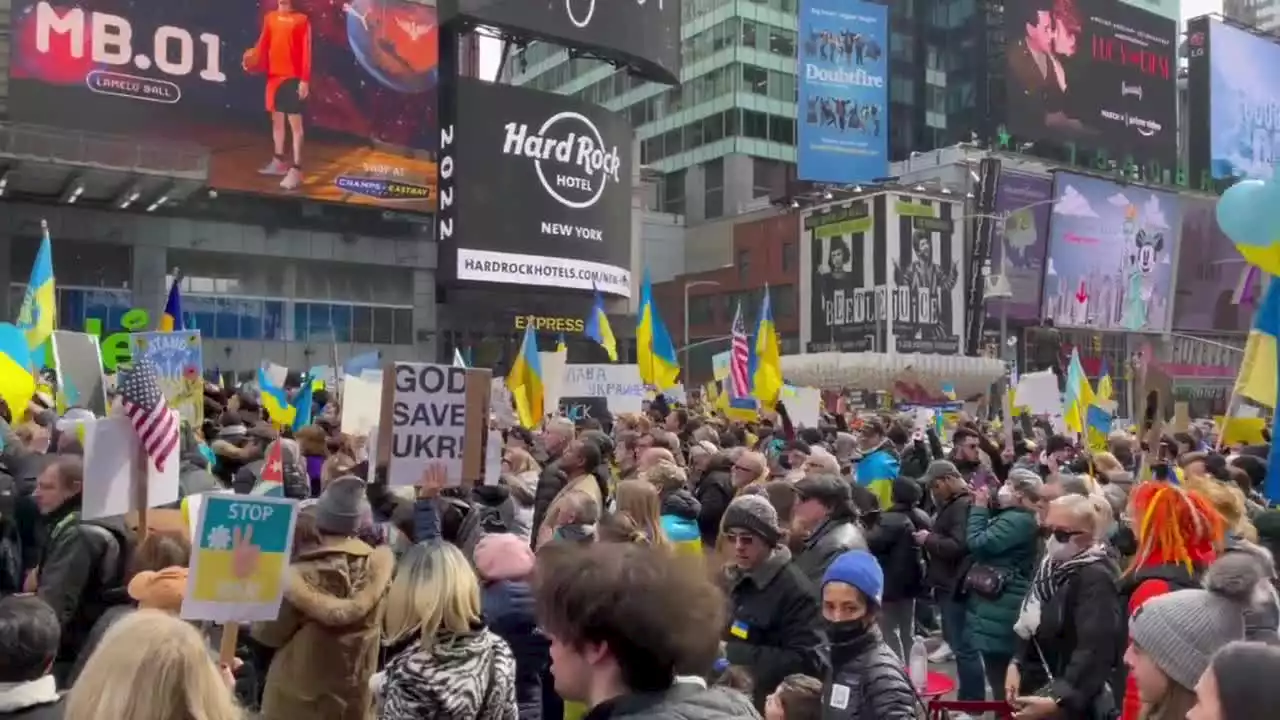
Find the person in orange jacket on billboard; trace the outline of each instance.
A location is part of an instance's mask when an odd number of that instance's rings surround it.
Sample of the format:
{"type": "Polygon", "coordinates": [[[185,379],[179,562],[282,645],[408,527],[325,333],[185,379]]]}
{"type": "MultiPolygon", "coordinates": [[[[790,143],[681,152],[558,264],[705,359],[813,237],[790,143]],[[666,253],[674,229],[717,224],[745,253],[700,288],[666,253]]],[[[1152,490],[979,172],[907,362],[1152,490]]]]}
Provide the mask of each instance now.
{"type": "Polygon", "coordinates": [[[268,13],[263,19],[261,32],[256,45],[245,52],[242,59],[242,66],[247,72],[264,73],[267,77],[265,97],[266,109],[271,115],[274,154],[270,162],[259,171],[262,175],[283,176],[280,187],[285,190],[296,190],[302,182],[301,168],[304,142],[303,109],[310,92],[312,64],[312,42],[311,25],[307,15],[294,9],[293,0],[278,0],[276,10],[268,13]],[[288,133],[292,136],[292,156],[286,155],[286,120],[288,133]]]}

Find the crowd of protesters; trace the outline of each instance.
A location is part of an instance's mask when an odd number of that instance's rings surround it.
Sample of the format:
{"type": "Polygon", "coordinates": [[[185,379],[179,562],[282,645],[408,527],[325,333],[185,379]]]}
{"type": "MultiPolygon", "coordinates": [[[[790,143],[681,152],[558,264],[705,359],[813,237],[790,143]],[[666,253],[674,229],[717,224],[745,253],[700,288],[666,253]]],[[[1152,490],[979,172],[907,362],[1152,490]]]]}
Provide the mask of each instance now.
{"type": "Polygon", "coordinates": [[[443,468],[429,467],[416,488],[389,488],[365,457],[364,442],[339,433],[338,409],[317,391],[315,423],[283,437],[271,428],[250,388],[230,393],[209,387],[204,427],[182,429],[180,494],[262,491],[264,460],[275,451],[283,462],[281,493],[301,503],[282,608],[276,620],[243,626],[234,663],[217,659],[221,627],[180,620],[191,550],[187,526],[157,526],[140,535],[125,518],[80,519],[84,455],[71,424],[37,402],[19,418],[0,410],[0,718],[94,720],[299,720],[725,718],[898,720],[923,717],[931,697],[914,661],[955,662],[955,700],[994,703],[954,711],[956,719],[1000,708],[1023,720],[1255,720],[1280,705],[1280,605],[1272,549],[1280,546],[1280,511],[1267,509],[1255,489],[1266,475],[1265,446],[1214,451],[1200,431],[1141,440],[1136,432],[1116,432],[1107,452],[1084,452],[1046,427],[1024,425],[1006,446],[997,430],[964,418],[948,439],[891,414],[823,418],[821,428],[794,428],[781,404],[776,415],[745,423],[656,400],[643,412],[602,423],[551,418],[538,430],[504,429],[501,482],[447,488],[443,468]]]}

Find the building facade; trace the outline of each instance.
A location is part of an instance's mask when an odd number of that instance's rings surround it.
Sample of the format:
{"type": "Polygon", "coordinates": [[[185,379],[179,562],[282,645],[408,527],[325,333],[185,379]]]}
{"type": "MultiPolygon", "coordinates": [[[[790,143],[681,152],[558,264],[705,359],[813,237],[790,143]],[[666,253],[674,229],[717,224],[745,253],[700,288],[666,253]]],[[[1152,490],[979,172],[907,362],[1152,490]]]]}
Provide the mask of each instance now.
{"type": "MultiPolygon", "coordinates": [[[[506,79],[513,83],[578,96],[627,115],[641,140],[641,162],[662,175],[656,209],[685,215],[690,224],[743,212],[758,198],[785,195],[795,178],[797,97],[796,50],[799,0],[690,0],[684,3],[682,85],[670,87],[643,82],[598,61],[577,57],[556,46],[537,42],[518,52],[505,66],[506,79]]],[[[981,132],[990,102],[987,44],[1000,42],[998,23],[992,32],[980,3],[912,0],[890,4],[890,149],[893,159],[909,157],[911,153],[970,139],[971,132],[981,132]]]]}

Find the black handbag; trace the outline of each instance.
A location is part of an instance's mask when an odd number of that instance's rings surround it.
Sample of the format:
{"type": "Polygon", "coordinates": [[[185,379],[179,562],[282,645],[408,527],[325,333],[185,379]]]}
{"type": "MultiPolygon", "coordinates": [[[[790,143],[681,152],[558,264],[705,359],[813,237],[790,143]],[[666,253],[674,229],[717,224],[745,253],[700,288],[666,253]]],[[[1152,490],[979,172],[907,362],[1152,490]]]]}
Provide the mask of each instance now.
{"type": "Polygon", "coordinates": [[[972,593],[983,599],[992,600],[998,599],[1004,591],[1007,579],[1003,572],[991,566],[975,563],[967,570],[963,583],[964,591],[972,593]]]}

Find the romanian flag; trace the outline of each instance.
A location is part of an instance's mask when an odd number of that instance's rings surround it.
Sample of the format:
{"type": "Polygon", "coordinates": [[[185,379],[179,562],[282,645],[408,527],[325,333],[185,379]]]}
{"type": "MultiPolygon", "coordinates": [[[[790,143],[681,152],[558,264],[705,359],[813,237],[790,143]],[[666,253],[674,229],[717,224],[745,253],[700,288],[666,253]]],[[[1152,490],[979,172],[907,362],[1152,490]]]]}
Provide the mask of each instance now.
{"type": "Polygon", "coordinates": [[[181,294],[179,286],[181,276],[175,276],[170,288],[164,311],[160,319],[158,330],[165,332],[181,331],[186,329],[182,308],[181,294]]]}
{"type": "Polygon", "coordinates": [[[780,363],[780,349],[775,325],[772,317],[770,295],[766,285],[756,332],[754,353],[755,361],[752,370],[752,395],[760,401],[763,407],[773,407],[776,403],[783,386],[783,379],[780,363]]]}
{"type": "MultiPolygon", "coordinates": [[[[1253,325],[1246,344],[1244,356],[1234,389],[1235,393],[1263,406],[1275,408],[1277,404],[1277,339],[1280,335],[1280,283],[1273,280],[1267,286],[1261,305],[1256,311],[1253,325]]],[[[1280,443],[1273,443],[1273,447],[1280,446],[1280,443]]]]}
{"type": "Polygon", "coordinates": [[[1114,394],[1113,382],[1111,377],[1107,360],[1103,358],[1100,370],[1097,388],[1097,399],[1103,401],[1108,401],[1112,399],[1114,394]]]}
{"type": "Polygon", "coordinates": [[[662,390],[675,386],[680,372],[680,368],[672,340],[653,302],[651,281],[647,269],[643,281],[637,331],[637,356],[640,375],[643,383],[662,390]]]}
{"type": "Polygon", "coordinates": [[[302,387],[297,396],[293,405],[295,411],[291,427],[294,434],[312,422],[313,400],[315,384],[310,377],[304,377],[302,387]]]}
{"type": "Polygon", "coordinates": [[[272,383],[264,370],[260,367],[257,378],[260,390],[260,400],[262,407],[266,410],[271,423],[279,428],[292,427],[296,416],[296,408],[289,402],[287,394],[283,388],[272,383]]]}
{"type": "Polygon", "coordinates": [[[8,406],[15,424],[25,416],[27,407],[35,393],[36,387],[35,379],[30,370],[32,361],[31,350],[28,346],[27,336],[21,328],[9,323],[0,323],[0,397],[8,406]]]}
{"type": "Polygon", "coordinates": [[[604,308],[603,301],[599,291],[592,284],[595,295],[594,303],[586,319],[585,334],[592,340],[605,349],[611,362],[617,362],[617,344],[604,308]]]}
{"type": "Polygon", "coordinates": [[[531,326],[527,325],[521,347],[507,379],[507,387],[512,394],[515,401],[519,422],[523,427],[531,429],[539,425],[544,415],[544,398],[545,392],[542,377],[542,367],[535,334],[531,326]]]}
{"type": "Polygon", "coordinates": [[[24,332],[29,350],[36,350],[51,337],[56,324],[56,299],[51,246],[47,223],[42,220],[43,238],[34,263],[19,313],[17,325],[24,332]]]}

